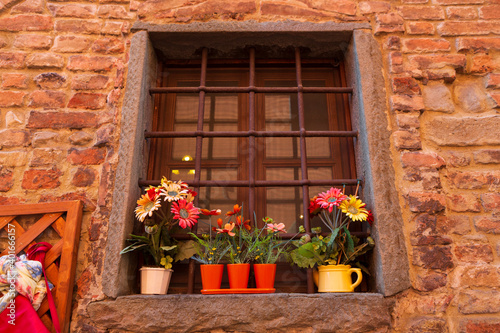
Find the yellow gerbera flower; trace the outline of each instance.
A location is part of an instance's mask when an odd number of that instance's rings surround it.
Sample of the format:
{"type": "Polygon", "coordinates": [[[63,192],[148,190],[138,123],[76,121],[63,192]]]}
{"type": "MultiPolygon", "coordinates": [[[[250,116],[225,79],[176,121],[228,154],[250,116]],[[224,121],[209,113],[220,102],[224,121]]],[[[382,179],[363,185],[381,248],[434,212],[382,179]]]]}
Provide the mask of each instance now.
{"type": "Polygon", "coordinates": [[[142,195],[141,197],[137,202],[138,205],[135,210],[136,217],[139,221],[143,222],[148,215],[151,217],[154,211],[158,209],[161,205],[160,202],[160,198],[158,194],[154,188],[147,190],[146,194],[142,195]]]}
{"type": "Polygon", "coordinates": [[[365,204],[361,200],[356,198],[356,196],[350,195],[348,199],[344,200],[339,206],[343,213],[344,213],[353,221],[365,221],[368,216],[368,211],[364,208],[365,204]]]}

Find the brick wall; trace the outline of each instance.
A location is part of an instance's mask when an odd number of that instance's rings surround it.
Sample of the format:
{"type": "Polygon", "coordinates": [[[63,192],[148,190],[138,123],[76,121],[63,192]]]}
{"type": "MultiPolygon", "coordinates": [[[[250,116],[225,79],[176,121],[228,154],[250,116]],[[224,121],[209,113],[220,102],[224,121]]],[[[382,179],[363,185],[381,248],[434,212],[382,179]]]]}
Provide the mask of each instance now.
{"type": "Polygon", "coordinates": [[[156,23],[186,23],[211,20],[310,21],[369,22],[385,58],[384,72],[398,190],[405,221],[405,232],[411,267],[412,288],[394,297],[393,326],[395,331],[428,332],[492,332],[500,330],[500,125],[500,0],[403,0],[399,1],[253,0],[159,0],[139,1],[117,0],[85,1],[3,0],[0,6],[0,205],[27,202],[80,199],[85,203],[72,330],[76,332],[100,332],[87,317],[86,304],[104,297],[100,287],[103,257],[117,157],[119,122],[126,76],[130,27],[137,20],[156,23]]]}

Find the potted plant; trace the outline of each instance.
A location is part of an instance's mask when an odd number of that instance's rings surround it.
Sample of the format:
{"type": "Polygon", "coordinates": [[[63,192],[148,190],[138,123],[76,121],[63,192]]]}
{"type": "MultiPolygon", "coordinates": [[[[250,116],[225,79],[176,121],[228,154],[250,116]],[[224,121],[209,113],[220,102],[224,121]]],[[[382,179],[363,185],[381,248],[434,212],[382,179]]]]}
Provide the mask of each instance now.
{"type": "Polygon", "coordinates": [[[224,265],[219,263],[229,250],[230,247],[223,233],[217,233],[215,236],[204,234],[201,238],[191,232],[190,234],[196,241],[195,247],[197,254],[191,258],[201,263],[200,268],[203,288],[204,290],[215,289],[220,289],[222,278],[224,265]]]}
{"type": "Polygon", "coordinates": [[[260,231],[256,228],[255,235],[256,233],[254,246],[256,255],[254,259],[257,263],[253,265],[257,288],[274,288],[274,284],[276,271],[276,262],[280,256],[284,253],[289,243],[293,238],[285,242],[279,237],[279,233],[286,233],[285,226],[283,223],[275,223],[273,219],[269,217],[263,218],[264,226],[260,231]]]}
{"type": "Polygon", "coordinates": [[[317,215],[329,230],[329,235],[321,236],[321,228],[316,228],[312,230],[316,235],[312,238],[307,234],[294,244],[298,247],[290,253],[291,260],[298,266],[304,268],[318,266],[318,271],[314,273],[319,292],[352,292],[356,286],[362,282],[361,268],[352,268],[349,264],[355,262],[356,258],[372,249],[374,245],[373,239],[369,236],[366,242],[360,243],[360,240],[349,232],[349,223],[361,223],[368,220],[369,212],[364,208],[365,204],[355,195],[346,196],[339,188],[333,188],[318,195],[311,200],[309,210],[312,216],[317,215]],[[357,273],[356,283],[351,283],[351,273],[357,273]]]}
{"type": "Polygon", "coordinates": [[[146,254],[145,259],[147,266],[141,267],[141,294],[166,294],[172,272],[172,262],[189,258],[196,252],[193,246],[193,241],[178,241],[172,238],[171,234],[179,228],[184,229],[189,228],[196,224],[198,220],[199,209],[194,206],[193,202],[196,192],[189,190],[187,184],[181,181],[171,181],[163,177],[160,185],[156,187],[150,186],[138,200],[135,211],[136,217],[144,226],[144,235],[131,235],[127,241],[131,243],[119,253],[123,254],[140,249],[146,254]],[[162,198],[166,205],[162,207],[162,198]]]}

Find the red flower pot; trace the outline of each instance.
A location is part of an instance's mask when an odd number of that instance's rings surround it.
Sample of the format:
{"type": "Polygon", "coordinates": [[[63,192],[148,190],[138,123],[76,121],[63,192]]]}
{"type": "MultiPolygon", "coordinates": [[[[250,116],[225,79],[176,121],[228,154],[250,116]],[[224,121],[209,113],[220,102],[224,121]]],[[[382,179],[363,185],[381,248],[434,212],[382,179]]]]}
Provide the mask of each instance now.
{"type": "Polygon", "coordinates": [[[257,288],[261,288],[270,289],[274,288],[275,277],[276,273],[276,264],[254,264],[253,266],[255,275],[256,285],[257,288]]]}
{"type": "Polygon", "coordinates": [[[203,289],[220,289],[221,285],[222,278],[224,266],[223,264],[216,264],[212,265],[200,265],[203,289]]]}
{"type": "Polygon", "coordinates": [[[250,268],[249,262],[244,264],[227,264],[228,271],[229,283],[231,289],[244,289],[248,287],[248,283],[250,268]]]}

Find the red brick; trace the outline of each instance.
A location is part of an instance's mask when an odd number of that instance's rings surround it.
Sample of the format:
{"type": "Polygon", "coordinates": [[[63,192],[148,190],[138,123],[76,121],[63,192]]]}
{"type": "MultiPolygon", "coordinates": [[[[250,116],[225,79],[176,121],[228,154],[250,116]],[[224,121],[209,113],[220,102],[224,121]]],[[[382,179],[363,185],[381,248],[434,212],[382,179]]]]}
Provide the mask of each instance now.
{"type": "Polygon", "coordinates": [[[494,21],[445,21],[447,22],[440,23],[437,28],[438,32],[441,36],[450,36],[473,35],[486,35],[491,33],[496,34],[500,34],[500,22],[494,21]]]}
{"type": "Polygon", "coordinates": [[[434,34],[435,30],[434,24],[430,22],[407,22],[406,25],[406,33],[410,35],[427,35],[434,34]]]}
{"type": "Polygon", "coordinates": [[[92,141],[93,138],[94,137],[89,134],[83,131],[80,131],[73,133],[69,138],[70,143],[76,146],[83,146],[92,141]]]}
{"type": "Polygon", "coordinates": [[[99,122],[99,116],[94,112],[53,112],[31,111],[29,115],[27,127],[30,128],[92,128],[97,126],[99,122]]]}
{"type": "Polygon", "coordinates": [[[66,201],[79,200],[83,202],[83,212],[94,212],[96,207],[95,202],[96,201],[89,198],[86,192],[70,192],[62,195],[57,196],[49,194],[47,195],[42,195],[40,198],[40,202],[53,202],[66,201]]]}
{"type": "Polygon", "coordinates": [[[74,174],[72,180],[71,179],[71,184],[77,187],[86,187],[91,186],[94,182],[96,178],[96,171],[90,168],[78,168],[74,174]]]}
{"type": "Polygon", "coordinates": [[[23,92],[13,91],[0,91],[0,107],[9,107],[22,106],[23,104],[24,96],[27,94],[23,92]]]}
{"type": "Polygon", "coordinates": [[[32,13],[43,14],[45,10],[45,2],[42,0],[26,0],[12,7],[11,14],[17,14],[22,13],[20,14],[32,13]]]}
{"type": "Polygon", "coordinates": [[[58,169],[55,168],[47,170],[35,169],[31,169],[24,172],[22,183],[22,188],[25,189],[31,190],[46,189],[50,189],[59,187],[61,183],[60,184],[59,178],[62,174],[58,169]]]}
{"type": "Polygon", "coordinates": [[[100,75],[74,75],[72,82],[71,89],[78,90],[95,90],[104,89],[108,87],[110,80],[108,76],[100,75]]]}
{"type": "Polygon", "coordinates": [[[403,60],[402,53],[400,52],[390,52],[389,55],[389,64],[391,73],[401,73],[403,70],[403,60]]]}
{"type": "Polygon", "coordinates": [[[10,196],[6,197],[4,196],[0,196],[0,205],[10,205],[19,204],[23,202],[25,200],[18,199],[20,198],[10,196]]]}
{"type": "Polygon", "coordinates": [[[104,38],[102,39],[98,39],[93,43],[92,47],[92,51],[96,53],[110,54],[117,53],[123,53],[124,51],[124,43],[121,39],[115,38],[104,38]]]}
{"type": "Polygon", "coordinates": [[[470,233],[471,229],[469,218],[468,216],[458,215],[448,215],[446,216],[438,216],[437,220],[436,227],[437,232],[441,234],[444,233],[448,233],[460,235],[464,235],[470,233]]]}
{"type": "Polygon", "coordinates": [[[94,71],[98,72],[105,71],[110,71],[112,68],[114,60],[112,57],[88,56],[77,55],[69,57],[69,62],[67,68],[73,71],[94,71]]]}
{"type": "Polygon", "coordinates": [[[447,204],[449,209],[456,212],[480,212],[480,204],[478,199],[475,195],[471,194],[461,194],[459,195],[449,195],[447,198],[447,204]]]}
{"type": "Polygon", "coordinates": [[[392,95],[391,98],[391,110],[411,111],[415,111],[422,110],[425,108],[423,101],[422,96],[408,95],[392,95]]]}
{"type": "Polygon", "coordinates": [[[456,70],[449,68],[445,68],[443,69],[435,69],[427,70],[423,72],[423,77],[427,80],[442,80],[446,83],[452,83],[455,81],[456,77],[456,70]]]}
{"type": "Polygon", "coordinates": [[[47,31],[52,30],[53,24],[53,20],[51,16],[45,15],[18,15],[16,16],[0,18],[0,31],[47,31]]]}
{"type": "Polygon", "coordinates": [[[448,171],[448,178],[451,185],[456,188],[463,189],[479,189],[487,185],[500,186],[500,171],[462,171],[464,172],[456,171],[448,171]]]}
{"type": "Polygon", "coordinates": [[[451,47],[450,48],[450,44],[447,40],[441,39],[419,38],[413,38],[409,39],[402,39],[402,52],[430,52],[445,51],[449,51],[451,47]]]}
{"type": "Polygon", "coordinates": [[[381,1],[364,1],[359,3],[359,7],[360,11],[361,14],[382,13],[388,12],[391,8],[391,7],[390,3],[385,2],[381,1]]]}
{"type": "Polygon", "coordinates": [[[423,190],[434,190],[439,189],[442,187],[441,185],[439,173],[436,169],[424,169],[410,168],[406,168],[404,171],[403,181],[404,180],[417,183],[421,186],[423,190]]]}
{"type": "Polygon", "coordinates": [[[404,28],[403,24],[404,22],[403,18],[399,15],[395,13],[390,13],[386,14],[376,14],[376,25],[375,32],[376,34],[390,32],[404,32],[404,28]]]}
{"type": "Polygon", "coordinates": [[[48,8],[52,13],[56,17],[62,17],[85,18],[90,18],[95,17],[96,9],[96,5],[69,4],[59,5],[53,4],[49,4],[48,8]]]}
{"type": "Polygon", "coordinates": [[[12,170],[0,165],[0,192],[6,192],[10,190],[14,184],[13,177],[13,172],[12,170]]]}
{"type": "Polygon", "coordinates": [[[29,165],[33,167],[41,166],[54,165],[60,163],[63,158],[63,151],[49,148],[35,148],[33,152],[29,165]]]}
{"type": "Polygon", "coordinates": [[[52,37],[48,36],[40,35],[16,35],[13,46],[19,49],[50,49],[52,42],[52,37]]]}
{"type": "Polygon", "coordinates": [[[42,73],[38,75],[34,78],[34,82],[38,85],[37,86],[43,89],[56,89],[60,88],[64,85],[66,81],[66,77],[64,76],[59,75],[61,74],[50,72],[46,72],[48,73],[42,73]]]}
{"type": "Polygon", "coordinates": [[[398,11],[402,17],[406,20],[443,20],[445,17],[443,8],[439,6],[402,6],[398,7],[398,11]]]}
{"type": "Polygon", "coordinates": [[[445,199],[443,195],[436,193],[414,192],[410,192],[408,195],[408,199],[410,211],[415,212],[424,212],[433,213],[443,211],[445,208],[445,199]]]}
{"type": "Polygon", "coordinates": [[[496,50],[500,50],[500,37],[477,37],[475,38],[457,38],[457,51],[472,50],[476,52],[481,51],[486,51],[491,49],[496,50]]]}
{"type": "Polygon", "coordinates": [[[479,217],[475,217],[474,222],[475,227],[477,231],[482,232],[496,234],[500,234],[500,218],[496,218],[492,216],[488,217],[487,215],[486,217],[478,216],[479,217]]]}
{"type": "Polygon", "coordinates": [[[130,13],[126,10],[124,6],[118,5],[100,5],[98,9],[97,15],[101,18],[112,19],[132,19],[134,18],[134,14],[130,13]]]}
{"type": "Polygon", "coordinates": [[[500,292],[495,290],[489,289],[491,290],[465,290],[460,292],[458,296],[458,308],[460,313],[465,314],[476,314],[495,313],[500,312],[500,292]]]}
{"type": "Polygon", "coordinates": [[[414,284],[414,288],[417,290],[426,292],[428,291],[432,291],[439,288],[443,287],[447,285],[447,273],[439,273],[431,272],[425,275],[421,274],[418,275],[414,284]]]}
{"type": "Polygon", "coordinates": [[[26,57],[27,56],[23,53],[2,52],[1,54],[0,52],[0,68],[5,69],[19,69],[24,67],[24,62],[26,57]]]}
{"type": "Polygon", "coordinates": [[[474,264],[470,264],[472,265],[458,266],[453,273],[452,283],[451,284],[453,288],[466,287],[500,287],[500,267],[484,264],[480,265],[474,264]]]}
{"type": "Polygon", "coordinates": [[[411,113],[407,113],[397,114],[396,117],[397,123],[400,128],[405,129],[419,128],[420,126],[419,115],[420,117],[420,112],[415,112],[411,113]]]}
{"type": "Polygon", "coordinates": [[[485,193],[481,195],[481,199],[482,205],[485,211],[491,211],[496,212],[500,211],[500,193],[485,193]]]}
{"type": "Polygon", "coordinates": [[[500,164],[500,149],[489,149],[487,150],[483,150],[475,151],[474,154],[474,159],[476,163],[485,164],[500,164]]]}
{"type": "Polygon", "coordinates": [[[86,149],[72,149],[69,151],[68,160],[71,164],[80,165],[97,165],[102,163],[105,161],[106,153],[106,148],[88,148],[86,149]]]}
{"type": "Polygon", "coordinates": [[[464,68],[466,64],[466,56],[461,54],[432,54],[428,55],[412,55],[408,57],[411,68],[422,69],[437,69],[442,68],[446,66],[450,66],[454,68],[464,68]]]}
{"type": "Polygon", "coordinates": [[[105,22],[105,24],[101,32],[102,34],[111,35],[115,35],[120,36],[123,32],[124,34],[128,33],[128,22],[105,22]]]}
{"type": "Polygon", "coordinates": [[[384,44],[384,48],[388,50],[396,50],[396,51],[400,50],[401,45],[400,38],[399,36],[388,36],[384,44]]]}
{"type": "Polygon", "coordinates": [[[404,4],[424,4],[429,2],[429,0],[402,0],[401,2],[404,4]]]}
{"type": "Polygon", "coordinates": [[[432,332],[441,333],[448,332],[448,326],[445,319],[432,317],[417,317],[411,319],[406,328],[406,332],[426,332],[428,333],[432,332]]]}
{"type": "Polygon", "coordinates": [[[414,78],[410,77],[394,77],[392,80],[392,89],[395,94],[419,95],[420,95],[421,92],[420,87],[418,83],[414,78]]]}
{"type": "Polygon", "coordinates": [[[493,101],[497,104],[493,107],[497,108],[500,107],[500,93],[492,93],[488,94],[490,95],[491,99],[493,99],[493,101]]]}
{"type": "Polygon", "coordinates": [[[98,191],[98,200],[97,202],[100,207],[108,205],[111,201],[112,194],[109,190],[110,183],[112,185],[114,174],[111,167],[110,162],[105,162],[102,166],[101,170],[101,174],[98,191]]]}
{"type": "Polygon", "coordinates": [[[433,3],[440,5],[464,5],[481,4],[485,2],[487,0],[433,0],[433,3]]]}
{"type": "Polygon", "coordinates": [[[411,152],[406,152],[401,155],[403,167],[416,167],[439,168],[445,165],[444,159],[439,156],[435,153],[411,152]]]}
{"type": "Polygon", "coordinates": [[[450,269],[454,267],[450,246],[423,246],[419,247],[413,247],[413,264],[425,268],[445,271],[450,269]]]}
{"type": "Polygon", "coordinates": [[[497,63],[496,58],[494,58],[489,54],[477,54],[472,57],[472,59],[471,64],[469,68],[469,72],[472,74],[483,74],[487,73],[492,72],[495,67],[496,69],[497,63]]]}
{"type": "Polygon", "coordinates": [[[27,59],[26,64],[28,68],[42,69],[45,68],[62,68],[64,65],[64,58],[59,55],[48,53],[40,53],[36,54],[33,54],[27,59]]]}
{"type": "Polygon", "coordinates": [[[64,92],[44,90],[34,91],[30,96],[30,101],[29,106],[33,107],[54,108],[60,108],[65,107],[66,103],[66,96],[64,92]]]}
{"type": "Polygon", "coordinates": [[[418,133],[416,133],[408,131],[397,131],[392,134],[394,135],[393,136],[394,144],[397,149],[403,149],[416,150],[421,149],[422,146],[420,137],[418,133]]]}
{"type": "Polygon", "coordinates": [[[493,250],[489,244],[471,243],[467,243],[467,244],[456,246],[454,252],[456,257],[460,262],[473,263],[477,264],[482,262],[489,263],[493,261],[493,250]]]}
{"type": "Polygon", "coordinates": [[[91,41],[88,37],[78,36],[60,36],[56,37],[52,51],[56,52],[67,53],[78,53],[87,51],[90,47],[91,41]]]}
{"type": "Polygon", "coordinates": [[[28,83],[27,76],[23,74],[6,73],[2,75],[2,83],[1,87],[4,88],[13,88],[24,89],[28,87],[28,83]]]}
{"type": "Polygon", "coordinates": [[[491,88],[500,89],[500,74],[496,74],[490,73],[487,77],[486,88],[491,88]]]}
{"type": "Polygon", "coordinates": [[[479,8],[479,15],[481,19],[491,20],[492,19],[500,19],[500,5],[487,5],[479,8]]]}
{"type": "Polygon", "coordinates": [[[500,321],[495,315],[493,318],[487,319],[467,319],[463,320],[460,324],[460,332],[469,333],[496,333],[500,332],[500,321]]]}
{"type": "Polygon", "coordinates": [[[57,20],[55,24],[55,32],[68,32],[78,34],[99,34],[101,29],[101,22],[96,20],[73,20],[57,20]]]}
{"type": "Polygon", "coordinates": [[[88,93],[75,93],[71,98],[68,104],[68,108],[76,108],[96,110],[104,107],[106,103],[106,94],[88,93]]]}
{"type": "Polygon", "coordinates": [[[468,7],[463,6],[465,7],[447,7],[446,10],[448,19],[453,20],[468,20],[477,19],[478,17],[477,9],[474,7],[466,6],[468,7]]]}

